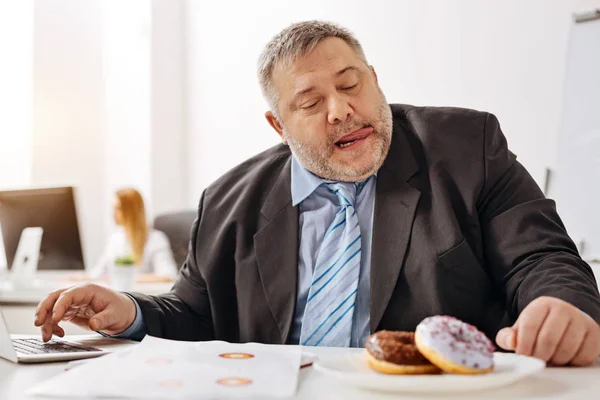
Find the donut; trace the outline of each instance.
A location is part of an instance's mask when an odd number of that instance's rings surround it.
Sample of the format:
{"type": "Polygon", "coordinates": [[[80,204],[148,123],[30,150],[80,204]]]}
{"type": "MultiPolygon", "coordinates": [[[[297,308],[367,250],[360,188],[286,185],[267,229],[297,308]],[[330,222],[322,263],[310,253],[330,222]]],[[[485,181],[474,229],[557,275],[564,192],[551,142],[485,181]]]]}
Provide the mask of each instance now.
{"type": "Polygon", "coordinates": [[[448,316],[434,316],[425,319],[417,326],[415,334],[415,344],[418,349],[430,362],[446,372],[461,374],[482,374],[491,372],[494,366],[493,359],[494,345],[485,335],[475,327],[456,318],[448,316]]]}
{"type": "Polygon", "coordinates": [[[414,336],[414,332],[388,331],[383,330],[369,336],[365,346],[365,355],[369,366],[379,372],[390,374],[432,374],[441,373],[440,369],[435,366],[426,359],[417,349],[415,345],[414,336]]]}

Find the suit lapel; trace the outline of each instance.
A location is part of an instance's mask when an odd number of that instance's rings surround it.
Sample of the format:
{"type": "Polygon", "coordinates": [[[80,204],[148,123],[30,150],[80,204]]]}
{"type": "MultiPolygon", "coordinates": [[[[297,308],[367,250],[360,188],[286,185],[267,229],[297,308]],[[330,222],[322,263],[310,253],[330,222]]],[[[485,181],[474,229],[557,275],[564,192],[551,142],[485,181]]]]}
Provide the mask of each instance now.
{"type": "Polygon", "coordinates": [[[270,310],[280,331],[282,344],[286,343],[294,313],[297,287],[298,243],[298,213],[297,208],[292,206],[291,195],[291,156],[281,171],[261,210],[265,224],[254,236],[254,244],[260,277],[270,310]]]}
{"type": "Polygon", "coordinates": [[[381,320],[397,282],[404,260],[409,241],[416,208],[420,197],[420,191],[411,186],[407,181],[418,171],[418,167],[400,122],[395,121],[392,141],[388,155],[383,165],[378,172],[377,179],[373,229],[371,264],[371,277],[370,286],[371,290],[370,325],[371,332],[375,332],[381,320]]]}

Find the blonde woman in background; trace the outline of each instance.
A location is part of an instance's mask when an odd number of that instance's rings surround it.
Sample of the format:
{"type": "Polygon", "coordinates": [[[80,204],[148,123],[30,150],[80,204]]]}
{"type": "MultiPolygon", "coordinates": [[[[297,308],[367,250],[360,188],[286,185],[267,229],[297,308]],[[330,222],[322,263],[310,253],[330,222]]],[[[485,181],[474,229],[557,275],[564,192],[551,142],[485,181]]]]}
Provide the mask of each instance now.
{"type": "Polygon", "coordinates": [[[117,190],[114,203],[114,219],[117,229],[109,239],[103,255],[91,272],[92,277],[97,279],[105,275],[108,271],[109,266],[118,258],[127,257],[133,258],[139,272],[148,273],[170,280],[175,278],[178,272],[167,236],[162,232],[150,228],[147,223],[143,198],[139,192],[132,188],[117,190]]]}

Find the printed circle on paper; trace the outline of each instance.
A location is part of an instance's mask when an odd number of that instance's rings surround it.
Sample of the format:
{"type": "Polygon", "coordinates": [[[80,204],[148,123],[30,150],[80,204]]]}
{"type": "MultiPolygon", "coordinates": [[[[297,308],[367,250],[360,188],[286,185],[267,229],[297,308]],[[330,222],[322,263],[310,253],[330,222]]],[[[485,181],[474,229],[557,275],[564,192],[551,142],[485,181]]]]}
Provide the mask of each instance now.
{"type": "Polygon", "coordinates": [[[237,352],[233,352],[231,353],[225,353],[219,354],[219,357],[229,359],[239,360],[246,359],[250,359],[255,357],[253,354],[237,352]]]}
{"type": "Polygon", "coordinates": [[[216,381],[217,384],[225,386],[246,386],[251,384],[252,380],[250,379],[238,377],[230,377],[226,378],[223,378],[216,381]]]}
{"type": "Polygon", "coordinates": [[[159,383],[160,386],[164,388],[171,388],[169,389],[179,388],[183,386],[184,385],[182,381],[176,380],[167,380],[159,383]]]}

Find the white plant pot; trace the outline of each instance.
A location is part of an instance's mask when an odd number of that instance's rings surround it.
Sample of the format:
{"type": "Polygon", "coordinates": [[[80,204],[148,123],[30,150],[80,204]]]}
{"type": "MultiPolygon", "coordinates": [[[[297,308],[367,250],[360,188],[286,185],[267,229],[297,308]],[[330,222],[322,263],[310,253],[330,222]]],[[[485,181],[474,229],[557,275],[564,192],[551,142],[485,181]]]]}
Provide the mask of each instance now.
{"type": "Polygon", "coordinates": [[[133,288],[135,282],[136,272],[137,269],[135,265],[126,265],[112,264],[109,272],[110,284],[111,288],[118,291],[125,291],[129,290],[133,288]]]}

